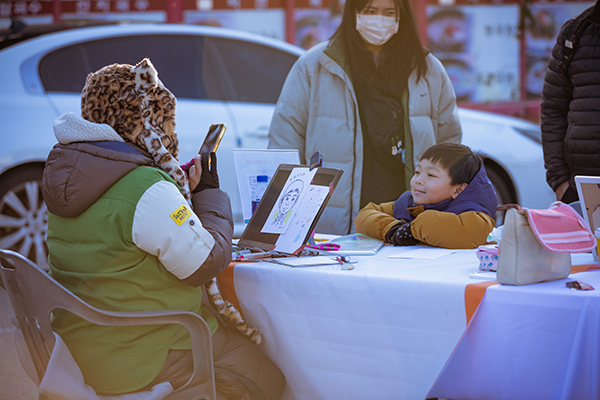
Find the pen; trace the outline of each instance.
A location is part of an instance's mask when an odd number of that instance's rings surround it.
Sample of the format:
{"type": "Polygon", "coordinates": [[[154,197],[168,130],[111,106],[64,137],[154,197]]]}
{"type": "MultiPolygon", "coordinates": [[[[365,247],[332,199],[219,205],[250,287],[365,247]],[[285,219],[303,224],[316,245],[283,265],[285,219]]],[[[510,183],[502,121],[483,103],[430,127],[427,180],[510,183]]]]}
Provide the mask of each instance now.
{"type": "Polygon", "coordinates": [[[250,253],[252,254],[241,255],[236,257],[231,261],[253,261],[272,257],[272,254],[268,253],[250,253]]]}

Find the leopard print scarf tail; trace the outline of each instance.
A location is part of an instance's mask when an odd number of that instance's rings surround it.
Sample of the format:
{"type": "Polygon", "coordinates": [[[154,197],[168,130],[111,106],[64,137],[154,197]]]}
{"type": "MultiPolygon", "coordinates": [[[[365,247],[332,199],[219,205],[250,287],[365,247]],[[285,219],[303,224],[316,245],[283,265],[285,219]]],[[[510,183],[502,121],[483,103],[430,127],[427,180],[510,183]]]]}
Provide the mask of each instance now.
{"type": "Polygon", "coordinates": [[[225,322],[229,327],[238,331],[249,338],[253,342],[258,345],[262,342],[262,337],[260,331],[252,327],[246,323],[240,313],[233,304],[228,301],[223,299],[218,286],[217,279],[215,278],[204,284],[207,292],[209,302],[214,309],[220,314],[225,322]]]}
{"type": "Polygon", "coordinates": [[[174,112],[176,99],[164,86],[158,78],[158,73],[152,64],[149,59],[144,59],[131,70],[135,77],[136,92],[140,93],[141,102],[140,106],[144,125],[144,129],[141,136],[144,146],[153,157],[159,168],[166,172],[175,180],[181,189],[185,198],[190,202],[191,196],[187,176],[181,168],[177,158],[177,153],[173,154],[164,147],[162,139],[165,135],[164,131],[160,127],[163,121],[163,116],[156,112],[156,110],[172,106],[174,112]],[[166,94],[160,96],[160,92],[168,92],[169,96],[166,94]]]}

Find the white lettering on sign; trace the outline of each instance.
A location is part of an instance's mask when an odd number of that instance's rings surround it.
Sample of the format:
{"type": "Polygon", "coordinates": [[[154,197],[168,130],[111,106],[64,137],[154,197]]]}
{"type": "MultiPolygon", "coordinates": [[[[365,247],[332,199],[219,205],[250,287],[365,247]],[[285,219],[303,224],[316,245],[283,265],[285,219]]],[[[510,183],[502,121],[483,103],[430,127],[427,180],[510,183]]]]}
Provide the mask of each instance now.
{"type": "Polygon", "coordinates": [[[80,14],[84,14],[89,13],[91,6],[91,2],[88,0],[81,0],[76,3],[76,13],[80,14]]]}
{"type": "Polygon", "coordinates": [[[109,12],[110,10],[110,6],[108,1],[102,0],[100,0],[96,2],[95,9],[98,11],[105,12],[109,12]]]}
{"type": "Polygon", "coordinates": [[[21,1],[14,3],[13,10],[13,14],[18,15],[16,14],[26,15],[27,13],[27,3],[24,1],[21,1]]]}
{"type": "Polygon", "coordinates": [[[149,6],[149,2],[146,0],[136,0],[135,4],[134,5],[137,10],[142,11],[143,11],[147,10],[149,6]]]}
{"type": "Polygon", "coordinates": [[[28,6],[28,11],[32,14],[38,14],[42,9],[42,5],[37,1],[32,1],[28,6]]]}
{"type": "Polygon", "coordinates": [[[0,2],[0,17],[7,18],[8,18],[11,16],[12,4],[11,2],[0,2]]]}
{"type": "Polygon", "coordinates": [[[118,11],[125,12],[130,10],[130,7],[129,0],[118,0],[116,3],[116,10],[118,11]]]}
{"type": "Polygon", "coordinates": [[[228,7],[236,9],[241,7],[241,0],[227,0],[226,4],[228,7]]]}
{"type": "Polygon", "coordinates": [[[256,9],[264,9],[268,8],[268,0],[255,0],[254,3],[255,10],[256,9]]]}

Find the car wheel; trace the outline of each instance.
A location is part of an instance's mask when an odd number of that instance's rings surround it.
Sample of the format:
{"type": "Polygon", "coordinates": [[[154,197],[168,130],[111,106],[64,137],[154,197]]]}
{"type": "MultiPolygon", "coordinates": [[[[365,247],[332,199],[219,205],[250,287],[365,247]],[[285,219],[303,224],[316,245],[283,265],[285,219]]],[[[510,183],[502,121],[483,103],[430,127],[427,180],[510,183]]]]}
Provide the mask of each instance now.
{"type": "MultiPolygon", "coordinates": [[[[501,173],[498,172],[493,168],[486,164],[486,172],[489,178],[492,183],[498,199],[498,205],[513,203],[517,202],[509,185],[503,177],[501,173]]],[[[496,215],[495,221],[497,226],[503,225],[505,211],[499,211],[496,215]]]]}
{"type": "Polygon", "coordinates": [[[47,221],[47,209],[42,197],[41,185],[43,168],[39,166],[30,165],[10,171],[0,178],[0,248],[16,251],[32,260],[40,267],[46,267],[48,250],[46,243],[47,221]]]}

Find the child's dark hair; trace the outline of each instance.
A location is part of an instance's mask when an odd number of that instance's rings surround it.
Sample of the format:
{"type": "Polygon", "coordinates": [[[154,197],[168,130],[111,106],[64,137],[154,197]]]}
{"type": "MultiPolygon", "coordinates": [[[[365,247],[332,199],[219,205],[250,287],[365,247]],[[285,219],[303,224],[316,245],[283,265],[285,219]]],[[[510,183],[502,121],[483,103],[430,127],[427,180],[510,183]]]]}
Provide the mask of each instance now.
{"type": "Polygon", "coordinates": [[[433,163],[439,163],[444,169],[448,170],[452,185],[465,183],[469,184],[481,168],[483,164],[483,159],[479,154],[475,153],[467,146],[458,143],[450,142],[445,142],[434,145],[427,149],[422,156],[421,160],[426,159],[433,163]]]}

